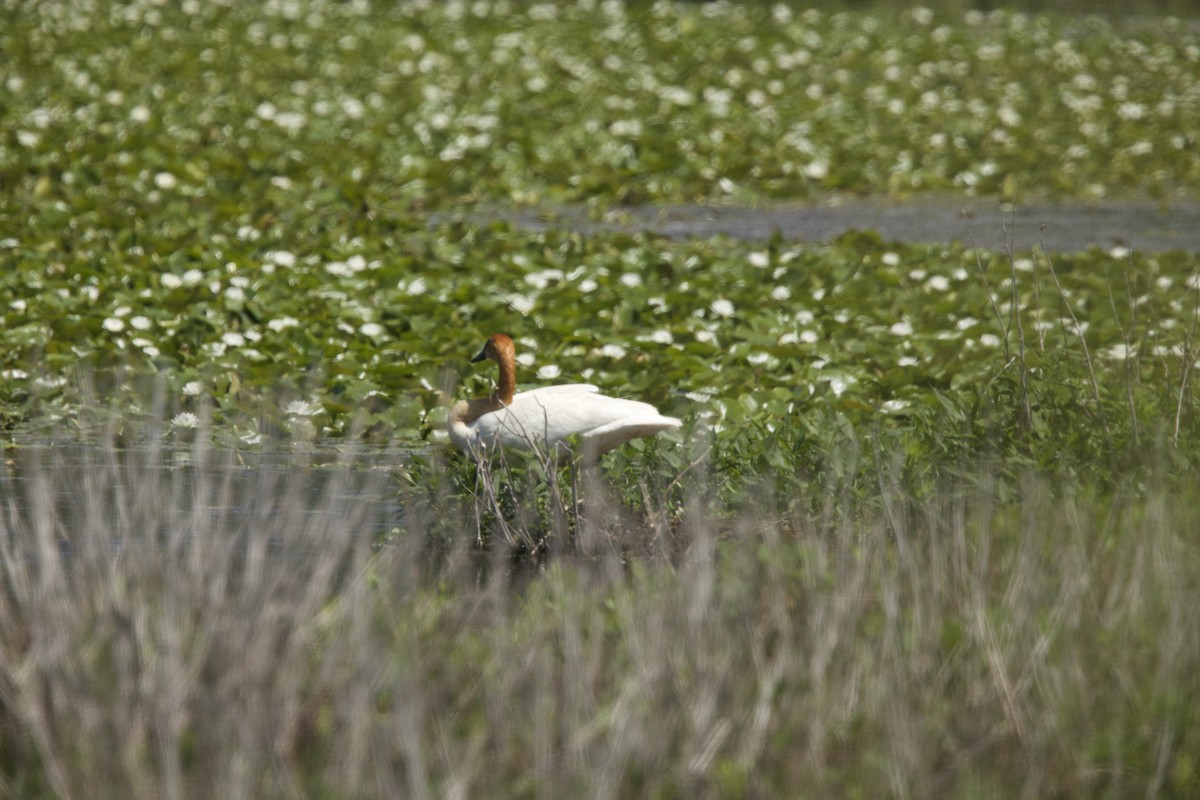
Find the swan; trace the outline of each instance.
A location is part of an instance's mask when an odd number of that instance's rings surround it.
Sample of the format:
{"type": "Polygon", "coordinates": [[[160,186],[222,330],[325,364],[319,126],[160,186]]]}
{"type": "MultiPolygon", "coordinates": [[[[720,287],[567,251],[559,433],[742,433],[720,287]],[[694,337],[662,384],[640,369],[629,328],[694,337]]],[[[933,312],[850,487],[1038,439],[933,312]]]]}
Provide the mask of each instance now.
{"type": "Polygon", "coordinates": [[[496,445],[521,449],[554,448],[569,436],[579,434],[585,463],[594,463],[598,456],[633,439],[680,427],[682,420],[661,415],[653,406],[643,402],[605,396],[595,386],[588,384],[555,385],[514,394],[516,382],[515,346],[509,335],[497,334],[490,337],[471,363],[490,359],[499,365],[499,379],[496,390],[487,397],[462,400],[454,405],[448,416],[449,435],[455,444],[470,455],[496,445]]]}

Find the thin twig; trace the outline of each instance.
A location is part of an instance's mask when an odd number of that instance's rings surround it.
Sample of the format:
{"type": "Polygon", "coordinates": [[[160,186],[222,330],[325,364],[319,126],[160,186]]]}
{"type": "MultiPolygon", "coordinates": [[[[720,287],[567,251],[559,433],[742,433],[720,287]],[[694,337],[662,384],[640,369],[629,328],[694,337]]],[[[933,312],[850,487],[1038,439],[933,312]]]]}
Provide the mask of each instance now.
{"type": "MultiPolygon", "coordinates": [[[[1121,335],[1124,352],[1123,360],[1126,396],[1132,422],[1132,433],[1133,443],[1135,447],[1139,444],[1139,425],[1133,393],[1132,364],[1137,362],[1135,358],[1131,358],[1132,352],[1132,337],[1121,322],[1120,313],[1115,302],[1115,297],[1112,290],[1111,273],[1108,283],[1108,293],[1111,307],[1118,330],[1121,335]]],[[[1126,277],[1127,296],[1133,319],[1134,331],[1136,335],[1136,312],[1132,311],[1137,305],[1129,286],[1129,276],[1127,272],[1126,277]]]]}
{"type": "MultiPolygon", "coordinates": [[[[1022,406],[1022,427],[1027,435],[1032,433],[1032,416],[1028,383],[1028,372],[1025,359],[1025,340],[1019,305],[1019,295],[1012,232],[1002,213],[1001,218],[1005,236],[1005,245],[1010,265],[1010,330],[1015,325],[1018,335],[1019,381],[1022,406]]],[[[1006,354],[1007,352],[1007,335],[1006,337],[1006,354]]]]}
{"type": "Polygon", "coordinates": [[[1173,437],[1173,444],[1178,448],[1183,409],[1193,360],[1193,351],[1198,323],[1200,323],[1200,278],[1195,281],[1196,299],[1194,310],[1193,323],[1184,347],[1183,360],[1173,437]]]}
{"type": "Polygon", "coordinates": [[[1080,342],[1094,398],[1098,411],[1103,419],[1103,412],[1098,385],[1092,361],[1081,326],[1073,310],[1055,270],[1052,260],[1046,247],[1043,229],[1041,237],[1041,249],[1053,279],[1074,326],[1076,335],[1080,342]]]}
{"type": "Polygon", "coordinates": [[[1011,356],[1009,351],[1008,330],[997,304],[985,272],[972,232],[968,229],[968,237],[970,241],[972,253],[975,257],[976,265],[988,296],[992,309],[1003,334],[1003,343],[1006,361],[1010,360],[1011,356]]]}

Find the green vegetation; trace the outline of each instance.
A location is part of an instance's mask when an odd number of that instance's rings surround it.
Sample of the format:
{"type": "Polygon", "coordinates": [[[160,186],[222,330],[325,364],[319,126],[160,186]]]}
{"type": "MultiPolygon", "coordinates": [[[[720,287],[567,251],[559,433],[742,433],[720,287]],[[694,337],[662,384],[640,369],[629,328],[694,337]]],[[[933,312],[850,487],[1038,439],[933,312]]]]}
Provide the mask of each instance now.
{"type": "Polygon", "coordinates": [[[1200,429],[1194,385],[1200,358],[1200,258],[1194,252],[983,252],[966,244],[896,245],[866,230],[821,245],[546,231],[428,221],[465,206],[820,200],[830,194],[968,193],[998,198],[1192,197],[1200,179],[1200,36],[1191,22],[1114,23],[1095,18],[914,9],[878,14],[751,3],[276,2],[4,3],[0,15],[0,415],[8,445],[0,490],[0,794],[17,797],[380,797],[1194,796],[1200,793],[1200,627],[1200,520],[1193,498],[1200,429]],[[466,364],[487,333],[514,335],[524,384],[588,381],[685,419],[683,430],[624,446],[593,472],[527,458],[477,466],[450,450],[443,429],[449,398],[486,393],[492,376],[466,364]]]}
{"type": "Polygon", "coordinates": [[[361,216],[392,220],[411,211],[493,198],[523,202],[595,199],[602,203],[699,199],[819,198],[834,190],[893,194],[943,190],[1080,197],[1185,192],[1199,182],[1200,45],[1193,26],[1176,19],[1130,28],[1091,18],[943,12],[834,13],[761,3],[633,3],[415,2],[375,9],[368,2],[278,2],[264,4],[179,3],[9,5],[0,35],[6,96],[0,158],[6,210],[18,209],[24,244],[64,246],[55,234],[72,218],[78,230],[108,231],[88,248],[137,246],[160,257],[219,235],[289,235],[305,242],[353,231],[361,216]]]}

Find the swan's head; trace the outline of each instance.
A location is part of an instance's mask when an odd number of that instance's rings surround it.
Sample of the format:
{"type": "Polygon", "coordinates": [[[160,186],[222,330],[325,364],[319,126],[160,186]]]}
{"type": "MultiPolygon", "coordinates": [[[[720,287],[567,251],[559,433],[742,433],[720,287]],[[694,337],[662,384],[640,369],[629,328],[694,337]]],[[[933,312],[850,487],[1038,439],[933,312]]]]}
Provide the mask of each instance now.
{"type": "Polygon", "coordinates": [[[477,363],[486,359],[494,361],[499,364],[512,361],[515,357],[515,349],[512,339],[504,334],[495,334],[489,338],[480,352],[471,359],[471,363],[477,363]]]}

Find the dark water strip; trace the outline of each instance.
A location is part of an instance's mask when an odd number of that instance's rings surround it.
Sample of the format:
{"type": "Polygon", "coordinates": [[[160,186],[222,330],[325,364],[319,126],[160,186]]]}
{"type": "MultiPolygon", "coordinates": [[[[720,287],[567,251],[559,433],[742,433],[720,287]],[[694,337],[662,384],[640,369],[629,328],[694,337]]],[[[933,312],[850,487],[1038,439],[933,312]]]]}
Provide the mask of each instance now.
{"type": "Polygon", "coordinates": [[[1078,252],[1095,246],[1103,249],[1126,248],[1135,252],[1200,251],[1200,202],[1109,201],[1004,206],[993,200],[938,198],[899,203],[852,199],[821,206],[776,205],[757,207],[688,205],[644,206],[614,209],[597,216],[584,207],[524,208],[477,207],[463,213],[435,216],[434,223],[455,219],[479,225],[499,220],[528,231],[567,230],[588,234],[644,231],[676,240],[725,236],[744,241],[765,241],[777,236],[796,243],[829,241],[851,231],[874,231],[887,241],[914,243],[960,242],[991,250],[1003,250],[1010,244],[1017,252],[1043,248],[1051,252],[1078,252]]]}

